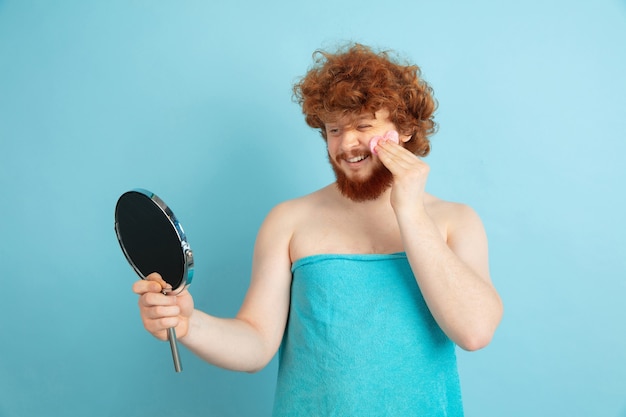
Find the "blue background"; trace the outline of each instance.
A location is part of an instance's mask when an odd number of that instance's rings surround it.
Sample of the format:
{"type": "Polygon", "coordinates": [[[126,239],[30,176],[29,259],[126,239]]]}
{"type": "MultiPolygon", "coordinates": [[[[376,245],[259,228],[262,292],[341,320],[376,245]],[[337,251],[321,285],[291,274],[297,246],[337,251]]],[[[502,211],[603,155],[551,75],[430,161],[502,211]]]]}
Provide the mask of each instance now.
{"type": "Polygon", "coordinates": [[[272,205],[323,187],[333,179],[320,135],[308,128],[291,96],[291,84],[309,68],[313,50],[351,40],[394,50],[420,65],[440,104],[436,118],[441,127],[433,142],[429,191],[441,197],[470,204],[481,214],[490,238],[492,275],[505,303],[505,318],[490,347],[476,353],[458,352],[467,416],[626,416],[626,257],[624,209],[626,134],[626,2],[603,0],[594,1],[460,2],[324,0],[306,3],[291,1],[0,1],[0,277],[3,289],[0,305],[0,416],[269,416],[276,374],[276,361],[256,375],[221,370],[201,362],[182,347],[183,373],[174,374],[168,344],[158,342],[142,329],[131,284],[136,278],[122,256],[113,231],[113,208],[120,193],[139,186],[153,190],[171,205],[184,226],[196,256],[196,276],[192,289],[197,307],[219,316],[234,316],[246,292],[256,231],[272,205]]]}

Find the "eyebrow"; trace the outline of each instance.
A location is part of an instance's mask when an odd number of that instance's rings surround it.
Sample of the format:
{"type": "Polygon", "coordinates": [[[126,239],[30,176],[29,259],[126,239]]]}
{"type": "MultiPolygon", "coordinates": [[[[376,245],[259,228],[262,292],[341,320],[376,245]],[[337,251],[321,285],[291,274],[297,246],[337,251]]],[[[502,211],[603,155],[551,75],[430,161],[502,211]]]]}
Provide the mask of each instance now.
{"type": "Polygon", "coordinates": [[[352,117],[349,117],[349,122],[345,123],[340,120],[330,121],[324,123],[326,128],[335,127],[342,127],[346,126],[355,125],[363,121],[373,121],[377,120],[375,113],[369,114],[371,113],[367,113],[352,117]]]}

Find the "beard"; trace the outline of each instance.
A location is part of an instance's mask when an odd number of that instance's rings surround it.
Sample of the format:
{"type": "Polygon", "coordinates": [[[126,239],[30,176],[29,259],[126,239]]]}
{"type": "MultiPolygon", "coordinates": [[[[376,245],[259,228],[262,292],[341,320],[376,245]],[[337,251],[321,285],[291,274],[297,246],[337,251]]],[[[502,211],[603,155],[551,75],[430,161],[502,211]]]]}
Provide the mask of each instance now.
{"type": "MultiPolygon", "coordinates": [[[[356,202],[361,202],[375,200],[383,194],[393,183],[393,175],[379,160],[369,177],[362,179],[350,179],[340,167],[338,163],[332,159],[329,154],[329,159],[332,168],[335,174],[337,187],[342,195],[356,202]]],[[[341,158],[340,154],[337,159],[341,158]]]]}

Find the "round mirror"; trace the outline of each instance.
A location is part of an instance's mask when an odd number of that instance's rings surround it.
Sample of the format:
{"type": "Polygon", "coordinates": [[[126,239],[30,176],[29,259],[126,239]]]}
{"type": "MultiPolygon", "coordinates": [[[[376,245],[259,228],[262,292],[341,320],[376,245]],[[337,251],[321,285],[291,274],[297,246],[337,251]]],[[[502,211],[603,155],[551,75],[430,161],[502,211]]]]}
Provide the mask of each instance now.
{"type": "MultiPolygon", "coordinates": [[[[164,293],[178,293],[191,283],[193,276],[193,253],[187,241],[182,227],[169,207],[155,194],[143,189],[136,189],[122,194],[118,200],[115,210],[115,229],[118,241],[127,260],[138,275],[143,279],[153,272],[159,273],[165,282],[171,286],[171,290],[165,289],[164,293]]],[[[175,368],[178,373],[182,370],[178,353],[174,329],[168,329],[168,336],[172,350],[175,368]]]]}

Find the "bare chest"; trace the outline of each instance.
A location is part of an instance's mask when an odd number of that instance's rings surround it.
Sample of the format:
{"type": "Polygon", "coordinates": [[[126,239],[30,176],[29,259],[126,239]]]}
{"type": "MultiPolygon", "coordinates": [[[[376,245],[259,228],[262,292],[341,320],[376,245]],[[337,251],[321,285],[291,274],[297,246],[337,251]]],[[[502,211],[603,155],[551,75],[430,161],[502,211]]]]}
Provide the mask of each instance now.
{"type": "Polygon", "coordinates": [[[292,261],[310,255],[335,253],[344,254],[361,253],[365,254],[376,253],[393,253],[403,251],[402,243],[399,228],[395,217],[392,211],[384,214],[374,215],[368,215],[352,213],[345,213],[339,214],[321,211],[310,215],[300,223],[294,231],[290,244],[290,253],[292,261]]]}

